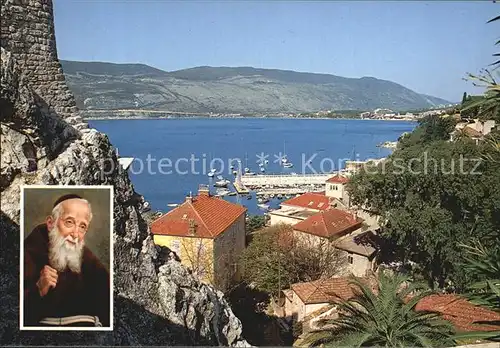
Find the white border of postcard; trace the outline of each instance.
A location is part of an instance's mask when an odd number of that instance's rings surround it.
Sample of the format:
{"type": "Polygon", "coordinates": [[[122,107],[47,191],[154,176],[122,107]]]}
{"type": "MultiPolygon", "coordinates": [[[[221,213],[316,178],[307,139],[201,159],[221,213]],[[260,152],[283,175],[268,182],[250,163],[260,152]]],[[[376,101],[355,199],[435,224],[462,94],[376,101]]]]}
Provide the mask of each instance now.
{"type": "Polygon", "coordinates": [[[20,278],[20,304],[19,308],[20,312],[19,320],[20,326],[20,330],[29,331],[113,331],[114,323],[113,311],[114,307],[113,295],[114,289],[114,260],[113,241],[114,219],[113,215],[114,211],[114,187],[111,185],[21,185],[20,190],[20,278]],[[106,189],[110,190],[110,249],[110,323],[110,327],[66,327],[36,326],[24,326],[24,260],[24,188],[45,189],[106,189]]]}

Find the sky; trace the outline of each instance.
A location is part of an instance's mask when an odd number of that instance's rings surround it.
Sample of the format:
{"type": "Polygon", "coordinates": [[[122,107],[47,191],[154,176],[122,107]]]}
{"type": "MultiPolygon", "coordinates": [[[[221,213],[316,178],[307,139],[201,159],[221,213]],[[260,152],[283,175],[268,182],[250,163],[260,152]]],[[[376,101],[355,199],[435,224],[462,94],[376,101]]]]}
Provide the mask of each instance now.
{"type": "Polygon", "coordinates": [[[500,23],[485,23],[500,13],[500,5],[491,1],[350,1],[228,1],[68,0],[54,0],[55,31],[59,59],[86,61],[101,61],[117,63],[143,63],[163,70],[170,71],[200,66],[247,66],[331,74],[347,77],[369,76],[396,82],[415,91],[459,102],[464,91],[477,93],[471,82],[463,80],[467,73],[477,73],[495,60],[491,55],[499,50],[494,44],[500,36],[500,23]]]}

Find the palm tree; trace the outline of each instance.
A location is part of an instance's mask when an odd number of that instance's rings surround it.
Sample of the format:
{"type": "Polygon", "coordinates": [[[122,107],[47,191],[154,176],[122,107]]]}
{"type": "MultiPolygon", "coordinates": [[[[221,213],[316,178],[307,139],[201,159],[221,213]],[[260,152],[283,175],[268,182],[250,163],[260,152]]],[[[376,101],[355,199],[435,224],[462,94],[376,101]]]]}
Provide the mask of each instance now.
{"type": "MultiPolygon", "coordinates": [[[[476,116],[485,119],[489,118],[498,119],[500,118],[500,87],[498,79],[500,75],[499,71],[500,63],[499,56],[500,58],[500,53],[492,54],[497,60],[491,64],[492,68],[491,70],[485,69],[478,75],[468,74],[469,78],[474,81],[479,81],[472,84],[475,86],[486,88],[486,91],[483,97],[463,108],[461,111],[464,112],[468,111],[472,109],[477,109],[478,111],[476,116]]],[[[500,16],[497,16],[487,22],[490,23],[500,20],[500,16]]],[[[500,45],[500,39],[494,44],[496,45],[500,45]]]]}
{"type": "Polygon", "coordinates": [[[500,251],[499,247],[487,249],[477,240],[473,245],[462,245],[466,253],[464,257],[465,261],[463,265],[469,272],[475,276],[478,281],[469,286],[470,293],[468,295],[469,300],[475,304],[495,311],[500,312],[500,251]]]}
{"type": "Polygon", "coordinates": [[[452,338],[453,330],[449,322],[440,319],[438,314],[429,312],[415,311],[416,304],[424,297],[430,294],[430,290],[424,290],[422,285],[408,283],[408,278],[401,275],[389,275],[379,272],[377,279],[377,288],[373,289],[364,282],[352,278],[351,283],[355,291],[355,296],[351,300],[339,302],[338,309],[339,315],[338,319],[326,320],[322,323],[330,327],[311,332],[305,339],[305,343],[313,345],[322,344],[336,346],[383,346],[387,347],[418,346],[422,347],[441,346],[451,346],[455,344],[452,338]]]}

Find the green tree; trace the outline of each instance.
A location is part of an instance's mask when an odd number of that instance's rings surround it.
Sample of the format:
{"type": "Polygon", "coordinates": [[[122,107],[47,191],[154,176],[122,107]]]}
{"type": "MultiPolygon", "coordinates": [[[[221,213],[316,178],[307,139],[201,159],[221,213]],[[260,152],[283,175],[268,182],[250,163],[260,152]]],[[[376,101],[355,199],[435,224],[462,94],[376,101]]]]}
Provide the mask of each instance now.
{"type": "Polygon", "coordinates": [[[398,145],[401,149],[416,145],[423,145],[428,144],[434,141],[447,140],[450,138],[450,133],[453,131],[457,121],[449,117],[445,118],[435,115],[422,118],[419,122],[419,125],[413,132],[408,134],[400,139],[400,144],[398,145]]]}
{"type": "Polygon", "coordinates": [[[276,295],[280,290],[288,288],[292,283],[313,281],[322,278],[329,278],[342,272],[347,263],[346,258],[342,252],[335,248],[335,244],[327,240],[315,241],[307,236],[299,239],[294,238],[292,225],[280,224],[268,227],[255,232],[249,245],[243,253],[240,261],[243,271],[243,277],[248,284],[252,284],[258,289],[272,295],[276,295]]]}
{"type": "Polygon", "coordinates": [[[266,223],[268,220],[268,216],[255,215],[251,215],[246,222],[246,231],[247,233],[251,233],[265,227],[266,223]]]}
{"type": "MultiPolygon", "coordinates": [[[[500,122],[500,86],[498,82],[500,61],[497,57],[500,57],[500,53],[492,54],[497,60],[491,64],[490,63],[491,69],[485,69],[478,75],[468,74],[469,79],[472,80],[475,86],[486,88],[486,91],[483,98],[477,100],[466,106],[463,110],[465,113],[475,110],[478,117],[482,119],[494,119],[498,122],[500,122]]],[[[487,22],[489,23],[495,22],[500,20],[500,16],[495,17],[487,22]]],[[[500,39],[494,44],[496,45],[500,45],[500,39]]]]}
{"type": "Polygon", "coordinates": [[[465,92],[464,91],[462,100],[461,104],[464,105],[467,99],[467,92],[465,92]]]}
{"type": "Polygon", "coordinates": [[[420,347],[453,346],[454,342],[452,338],[453,330],[451,324],[441,319],[437,313],[428,312],[415,310],[417,303],[424,297],[431,293],[422,286],[415,283],[408,283],[408,278],[400,275],[390,275],[380,272],[377,278],[377,287],[375,291],[366,283],[354,278],[350,281],[355,290],[355,297],[347,301],[340,301],[338,307],[339,319],[327,320],[323,322],[325,328],[311,333],[305,338],[305,342],[317,345],[322,343],[328,346],[343,346],[360,347],[364,346],[401,347],[407,346],[420,347]]]}
{"type": "Polygon", "coordinates": [[[252,241],[242,254],[240,261],[243,271],[243,278],[247,283],[252,285],[259,290],[272,295],[277,295],[281,289],[286,288],[292,281],[292,275],[289,271],[287,255],[289,251],[285,244],[280,245],[280,239],[289,234],[289,227],[286,225],[278,225],[255,232],[252,241]]]}

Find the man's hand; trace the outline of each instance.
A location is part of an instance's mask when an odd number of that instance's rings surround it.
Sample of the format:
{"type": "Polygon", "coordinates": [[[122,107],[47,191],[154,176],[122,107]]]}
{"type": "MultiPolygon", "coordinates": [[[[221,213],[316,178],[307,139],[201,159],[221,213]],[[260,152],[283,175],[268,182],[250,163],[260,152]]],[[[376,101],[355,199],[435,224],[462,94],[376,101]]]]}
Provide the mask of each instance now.
{"type": "Polygon", "coordinates": [[[43,269],[40,272],[40,277],[37,283],[36,284],[38,288],[40,296],[43,297],[46,295],[51,287],[55,287],[57,283],[58,276],[57,271],[53,268],[47,265],[45,265],[43,269]]]}

